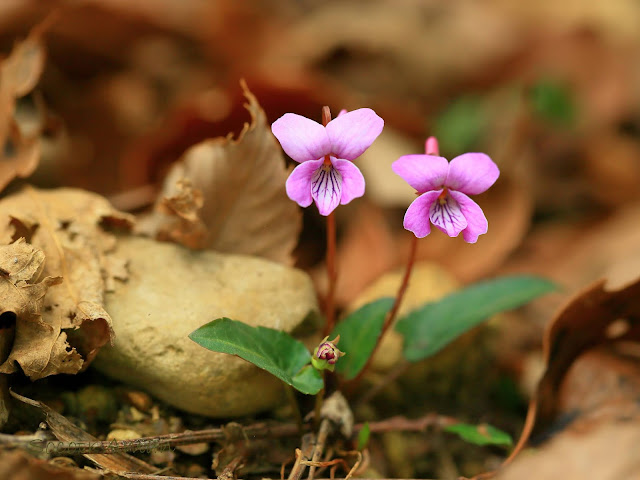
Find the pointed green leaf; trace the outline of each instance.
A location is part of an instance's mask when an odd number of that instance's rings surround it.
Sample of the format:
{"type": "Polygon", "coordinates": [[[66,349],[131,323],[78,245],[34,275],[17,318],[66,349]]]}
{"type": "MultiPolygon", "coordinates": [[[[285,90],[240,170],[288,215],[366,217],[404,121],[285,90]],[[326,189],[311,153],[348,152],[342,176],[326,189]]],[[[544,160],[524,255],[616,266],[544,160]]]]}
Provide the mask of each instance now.
{"type": "Polygon", "coordinates": [[[466,441],[478,445],[499,445],[508,446],[512,445],[512,440],[509,434],[490,425],[485,424],[477,425],[473,425],[462,423],[446,426],[443,430],[456,434],[466,441]]]}
{"type": "Polygon", "coordinates": [[[191,333],[189,337],[198,344],[210,350],[238,356],[267,371],[303,393],[308,394],[317,394],[324,386],[321,377],[301,371],[310,361],[311,356],[304,345],[285,332],[265,327],[253,327],[244,323],[226,318],[219,318],[203,326],[191,333]]]}
{"type": "Polygon", "coordinates": [[[366,363],[375,346],[387,313],[393,305],[393,298],[381,298],[365,305],[352,313],[338,324],[331,334],[329,339],[334,339],[339,333],[340,337],[338,348],[347,354],[337,361],[336,370],[349,380],[355,378],[366,363]]]}
{"type": "Polygon", "coordinates": [[[399,320],[395,329],[404,336],[403,354],[408,361],[415,362],[435,354],[465,332],[497,313],[518,307],[541,295],[555,290],[556,286],[546,279],[530,276],[509,276],[478,283],[448,296],[437,302],[426,304],[399,320]]]}

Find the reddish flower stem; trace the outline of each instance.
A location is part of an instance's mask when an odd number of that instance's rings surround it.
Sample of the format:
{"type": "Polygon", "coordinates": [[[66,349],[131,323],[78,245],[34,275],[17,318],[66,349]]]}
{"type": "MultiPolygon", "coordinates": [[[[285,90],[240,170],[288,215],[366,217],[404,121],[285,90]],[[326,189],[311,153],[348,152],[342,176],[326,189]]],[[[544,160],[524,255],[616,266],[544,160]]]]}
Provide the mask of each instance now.
{"type": "MultiPolygon", "coordinates": [[[[334,299],[337,280],[336,253],[336,229],[334,211],[327,216],[327,236],[326,259],[328,278],[328,290],[325,302],[325,311],[326,321],[323,335],[328,335],[333,329],[335,325],[335,304],[334,299]]],[[[322,110],[322,122],[325,127],[331,120],[331,114],[328,106],[324,106],[322,110]]],[[[330,156],[326,155],[324,161],[325,164],[331,164],[330,156]]]]}
{"type": "MultiPolygon", "coordinates": [[[[417,250],[418,238],[412,234],[412,239],[408,258],[404,275],[391,309],[386,317],[374,348],[365,365],[359,373],[354,379],[354,383],[359,381],[370,364],[385,334],[394,322],[405,294],[408,287],[409,281],[415,260],[417,250]]],[[[427,155],[439,155],[439,147],[436,137],[429,137],[425,143],[425,151],[427,155]]],[[[421,193],[415,192],[419,195],[421,193]]]]}
{"type": "Polygon", "coordinates": [[[410,247],[410,251],[404,275],[393,305],[386,317],[374,348],[365,365],[353,381],[358,382],[361,378],[369,366],[376,352],[380,345],[381,341],[385,334],[392,325],[396,317],[405,294],[408,287],[409,281],[415,260],[418,242],[418,238],[413,235],[410,247]]]}

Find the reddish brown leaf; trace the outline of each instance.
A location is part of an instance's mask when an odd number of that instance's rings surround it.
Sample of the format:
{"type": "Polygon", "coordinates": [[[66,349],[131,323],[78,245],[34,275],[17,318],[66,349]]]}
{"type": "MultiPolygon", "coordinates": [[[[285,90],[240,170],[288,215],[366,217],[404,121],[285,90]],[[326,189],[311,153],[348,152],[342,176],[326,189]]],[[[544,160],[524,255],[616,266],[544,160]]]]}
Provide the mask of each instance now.
{"type": "Polygon", "coordinates": [[[0,144],[2,148],[2,155],[0,159],[0,191],[15,177],[27,177],[34,171],[38,164],[40,154],[39,131],[28,136],[24,133],[15,118],[16,100],[30,92],[35,86],[38,81],[44,67],[45,57],[44,47],[41,40],[42,28],[37,26],[24,41],[17,43],[9,56],[0,65],[0,144]]]}
{"type": "Polygon", "coordinates": [[[19,480],[99,480],[102,475],[77,468],[65,467],[56,465],[44,460],[37,459],[19,450],[13,451],[0,451],[0,478],[4,479],[19,480]]]}

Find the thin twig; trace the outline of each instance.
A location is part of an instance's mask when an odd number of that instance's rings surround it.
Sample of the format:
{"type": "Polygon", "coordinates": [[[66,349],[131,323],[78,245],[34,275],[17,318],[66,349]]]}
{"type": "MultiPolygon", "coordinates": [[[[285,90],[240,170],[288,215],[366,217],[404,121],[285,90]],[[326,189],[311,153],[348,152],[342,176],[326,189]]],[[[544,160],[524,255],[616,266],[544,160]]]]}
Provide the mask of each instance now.
{"type": "MultiPolygon", "coordinates": [[[[153,474],[144,474],[132,472],[117,473],[122,478],[137,480],[196,480],[192,477],[172,476],[159,475],[153,474]]],[[[218,480],[216,479],[205,479],[208,480],[218,480]]]]}
{"type": "MultiPolygon", "coordinates": [[[[172,447],[197,443],[206,443],[226,439],[224,429],[219,428],[196,431],[190,431],[129,440],[91,441],[72,441],[68,442],[62,441],[48,440],[36,435],[24,436],[0,434],[0,444],[8,444],[34,448],[45,450],[50,456],[84,454],[95,454],[142,451],[172,447]]],[[[243,427],[244,434],[247,438],[256,437],[285,437],[300,434],[297,424],[281,424],[271,425],[263,423],[243,427]]]]}
{"type": "Polygon", "coordinates": [[[218,475],[217,480],[234,480],[237,478],[236,471],[242,468],[245,457],[242,455],[236,457],[223,468],[222,474],[218,475]]]}
{"type": "Polygon", "coordinates": [[[293,467],[289,475],[288,480],[300,480],[307,466],[303,464],[303,460],[312,456],[314,447],[313,434],[305,434],[302,439],[302,448],[295,451],[296,459],[293,467]]]}
{"type": "MultiPolygon", "coordinates": [[[[83,454],[104,454],[120,452],[129,452],[159,448],[164,448],[197,443],[207,443],[225,439],[224,429],[219,428],[154,436],[130,440],[81,442],[77,441],[69,442],[50,440],[40,434],[28,435],[18,435],[0,434],[0,445],[11,445],[25,448],[29,447],[44,448],[51,456],[83,454]]],[[[430,427],[442,427],[459,422],[455,418],[431,413],[420,418],[411,419],[401,416],[396,416],[385,420],[369,423],[370,433],[381,433],[393,431],[424,431],[430,427]]],[[[270,437],[275,438],[295,436],[299,434],[297,425],[292,423],[280,424],[273,424],[259,423],[242,428],[246,438],[255,438],[270,437]]],[[[361,430],[365,424],[360,423],[354,426],[355,433],[361,430]]]]}
{"type": "MultiPolygon", "coordinates": [[[[324,418],[321,423],[316,442],[314,448],[311,460],[311,462],[318,463],[324,450],[327,439],[332,430],[333,426],[333,422],[329,418],[324,418]]],[[[314,478],[315,471],[317,467],[315,465],[311,465],[308,477],[308,480],[313,480],[314,478]]]]}

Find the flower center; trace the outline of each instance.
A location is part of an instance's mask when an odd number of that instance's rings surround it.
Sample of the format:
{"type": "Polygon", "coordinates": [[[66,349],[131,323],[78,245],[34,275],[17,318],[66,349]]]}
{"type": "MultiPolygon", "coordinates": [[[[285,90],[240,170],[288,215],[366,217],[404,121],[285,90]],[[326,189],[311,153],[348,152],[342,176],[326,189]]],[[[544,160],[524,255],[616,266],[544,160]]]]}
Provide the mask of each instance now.
{"type": "Polygon", "coordinates": [[[438,197],[438,199],[437,199],[441,206],[447,204],[448,191],[446,187],[443,187],[443,191],[441,193],[438,197]]]}

